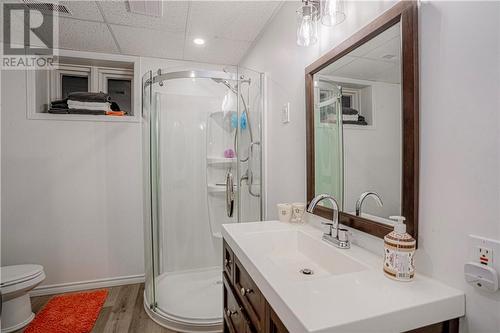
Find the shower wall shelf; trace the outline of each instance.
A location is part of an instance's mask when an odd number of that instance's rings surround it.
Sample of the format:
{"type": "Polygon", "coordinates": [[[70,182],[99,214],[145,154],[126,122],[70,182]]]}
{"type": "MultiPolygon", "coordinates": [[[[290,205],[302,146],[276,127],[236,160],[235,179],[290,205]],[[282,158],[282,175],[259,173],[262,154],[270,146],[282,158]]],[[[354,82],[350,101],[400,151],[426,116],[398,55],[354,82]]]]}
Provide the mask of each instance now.
{"type": "Polygon", "coordinates": [[[224,193],[225,191],[225,185],[209,184],[208,183],[207,188],[208,192],[211,193],[224,193]]]}
{"type": "MultiPolygon", "coordinates": [[[[225,193],[226,189],[226,185],[224,184],[207,184],[207,189],[208,193],[225,193]]],[[[234,186],[234,191],[238,190],[237,189],[236,185],[232,185],[234,186]]]]}
{"type": "Polygon", "coordinates": [[[226,158],[222,157],[208,156],[207,159],[207,164],[210,165],[223,165],[232,164],[232,163],[236,162],[236,158],[226,158]]]}

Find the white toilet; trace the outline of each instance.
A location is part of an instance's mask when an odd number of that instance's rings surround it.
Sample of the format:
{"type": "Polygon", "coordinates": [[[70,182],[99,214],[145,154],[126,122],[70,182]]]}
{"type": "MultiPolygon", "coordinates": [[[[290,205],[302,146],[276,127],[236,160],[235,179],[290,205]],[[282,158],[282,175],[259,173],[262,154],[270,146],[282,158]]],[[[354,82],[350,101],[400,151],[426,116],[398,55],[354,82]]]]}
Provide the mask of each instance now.
{"type": "Polygon", "coordinates": [[[21,265],[5,266],[0,268],[0,276],[2,301],[1,320],[1,333],[12,332],[24,327],[32,321],[34,317],[34,313],[32,312],[30,299],[28,293],[45,279],[45,275],[42,265],[21,265]]]}

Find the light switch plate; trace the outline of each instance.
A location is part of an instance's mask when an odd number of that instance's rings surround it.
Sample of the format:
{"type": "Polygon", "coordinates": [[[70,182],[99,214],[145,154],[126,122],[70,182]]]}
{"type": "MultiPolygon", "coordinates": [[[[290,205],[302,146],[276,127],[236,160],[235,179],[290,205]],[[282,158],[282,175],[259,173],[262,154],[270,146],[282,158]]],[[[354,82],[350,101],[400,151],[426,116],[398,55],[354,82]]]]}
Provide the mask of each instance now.
{"type": "Polygon", "coordinates": [[[283,124],[289,123],[290,121],[290,104],[289,102],[285,104],[284,104],[281,111],[281,120],[283,124]]]}

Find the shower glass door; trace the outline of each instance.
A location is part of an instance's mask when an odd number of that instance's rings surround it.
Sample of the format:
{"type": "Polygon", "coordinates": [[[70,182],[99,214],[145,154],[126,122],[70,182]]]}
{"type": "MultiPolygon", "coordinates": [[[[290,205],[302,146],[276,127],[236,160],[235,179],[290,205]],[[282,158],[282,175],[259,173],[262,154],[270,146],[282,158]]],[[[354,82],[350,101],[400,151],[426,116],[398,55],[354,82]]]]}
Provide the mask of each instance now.
{"type": "MultiPolygon", "coordinates": [[[[341,105],[342,95],[341,87],[332,82],[320,78],[316,78],[315,83],[315,96],[314,100],[319,102],[315,103],[314,122],[314,138],[315,146],[320,148],[315,149],[315,195],[325,193],[333,195],[337,200],[340,207],[343,207],[343,162],[342,143],[343,137],[342,114],[342,109],[341,105]]],[[[329,202],[324,201],[320,204],[329,208],[333,208],[329,202]]]]}
{"type": "Polygon", "coordinates": [[[261,220],[262,216],[262,172],[261,161],[262,81],[261,74],[247,70],[243,73],[234,71],[191,71],[170,72],[161,69],[155,76],[146,74],[143,80],[143,127],[145,159],[149,160],[149,165],[145,165],[145,207],[146,240],[146,300],[151,307],[149,314],[168,327],[177,331],[192,331],[201,329],[208,332],[220,330],[222,321],[222,224],[261,220]]]}
{"type": "Polygon", "coordinates": [[[239,204],[238,217],[240,222],[249,222],[261,220],[263,216],[263,195],[262,186],[263,182],[262,161],[262,149],[263,145],[262,128],[262,118],[264,106],[263,89],[263,74],[252,70],[239,67],[239,91],[238,108],[240,123],[238,134],[238,143],[239,171],[238,178],[240,181],[239,204]]]}
{"type": "Polygon", "coordinates": [[[148,71],[143,75],[142,82],[142,139],[143,147],[142,151],[143,173],[143,209],[145,252],[145,303],[153,305],[155,303],[154,298],[154,272],[153,257],[154,253],[153,246],[153,234],[152,211],[151,206],[153,202],[152,185],[152,171],[151,167],[154,161],[151,161],[152,156],[151,151],[151,142],[157,140],[151,140],[152,130],[151,121],[151,114],[152,72],[148,71]]]}

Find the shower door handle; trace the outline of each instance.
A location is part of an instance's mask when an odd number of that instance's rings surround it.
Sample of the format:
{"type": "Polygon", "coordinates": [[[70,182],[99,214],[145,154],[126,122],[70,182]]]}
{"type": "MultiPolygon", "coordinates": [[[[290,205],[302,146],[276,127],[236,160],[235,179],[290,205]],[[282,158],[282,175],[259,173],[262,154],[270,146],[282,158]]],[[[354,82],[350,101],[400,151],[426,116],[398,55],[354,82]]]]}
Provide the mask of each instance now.
{"type": "Polygon", "coordinates": [[[226,176],[226,212],[228,217],[232,217],[233,216],[234,206],[234,180],[231,168],[230,167],[227,171],[226,176]]]}
{"type": "Polygon", "coordinates": [[[261,145],[260,141],[254,141],[256,142],[251,142],[249,149],[248,170],[248,177],[247,182],[249,194],[253,196],[254,197],[260,197],[260,193],[254,193],[253,190],[253,172],[252,167],[254,151],[254,146],[256,145],[260,146],[261,145]]]}

